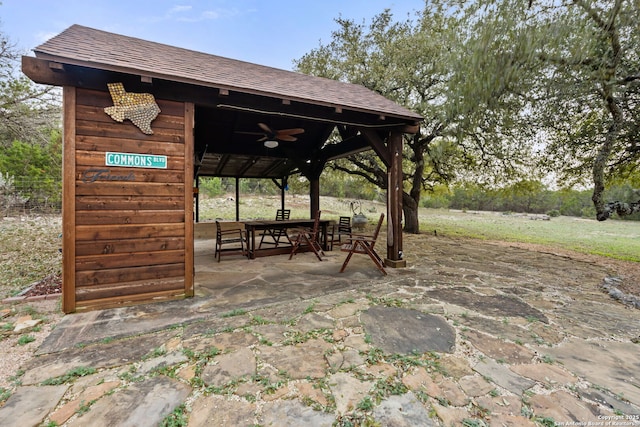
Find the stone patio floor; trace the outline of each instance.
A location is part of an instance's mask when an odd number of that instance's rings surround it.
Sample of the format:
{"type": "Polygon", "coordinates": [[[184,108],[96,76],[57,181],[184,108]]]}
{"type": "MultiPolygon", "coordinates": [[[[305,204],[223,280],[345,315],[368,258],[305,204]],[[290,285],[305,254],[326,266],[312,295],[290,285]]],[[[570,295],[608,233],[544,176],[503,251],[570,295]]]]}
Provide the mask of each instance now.
{"type": "Polygon", "coordinates": [[[345,255],[338,251],[328,252],[322,263],[309,253],[252,260],[230,257],[214,262],[212,240],[196,240],[196,297],[191,299],[65,315],[25,367],[20,385],[0,409],[1,426],[142,426],[171,425],[208,426],[461,426],[640,425],[640,311],[611,298],[602,288],[603,282],[613,283],[625,273],[570,257],[481,242],[420,235],[403,238],[408,268],[392,269],[384,278],[365,256],[355,256],[343,274],[337,273],[345,255]]]}

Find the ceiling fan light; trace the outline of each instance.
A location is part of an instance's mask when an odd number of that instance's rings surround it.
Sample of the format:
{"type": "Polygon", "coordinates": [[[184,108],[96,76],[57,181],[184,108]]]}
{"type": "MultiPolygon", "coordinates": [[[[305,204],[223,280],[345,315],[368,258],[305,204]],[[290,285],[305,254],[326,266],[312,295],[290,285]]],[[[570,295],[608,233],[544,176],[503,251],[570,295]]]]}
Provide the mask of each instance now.
{"type": "Polygon", "coordinates": [[[268,148],[274,148],[278,147],[279,144],[278,141],[274,140],[267,140],[264,142],[264,146],[268,148]]]}

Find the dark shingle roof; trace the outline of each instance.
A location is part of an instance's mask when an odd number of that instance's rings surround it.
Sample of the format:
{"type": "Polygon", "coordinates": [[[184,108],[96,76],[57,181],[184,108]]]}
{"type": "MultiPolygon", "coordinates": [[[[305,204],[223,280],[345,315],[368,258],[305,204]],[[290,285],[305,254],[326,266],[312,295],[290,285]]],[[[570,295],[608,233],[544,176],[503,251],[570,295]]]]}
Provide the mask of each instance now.
{"type": "Polygon", "coordinates": [[[423,117],[362,86],[259,65],[107,32],[77,25],[73,26],[34,49],[36,57],[82,66],[148,76],[197,85],[214,87],[316,104],[342,108],[418,121],[423,117]]]}

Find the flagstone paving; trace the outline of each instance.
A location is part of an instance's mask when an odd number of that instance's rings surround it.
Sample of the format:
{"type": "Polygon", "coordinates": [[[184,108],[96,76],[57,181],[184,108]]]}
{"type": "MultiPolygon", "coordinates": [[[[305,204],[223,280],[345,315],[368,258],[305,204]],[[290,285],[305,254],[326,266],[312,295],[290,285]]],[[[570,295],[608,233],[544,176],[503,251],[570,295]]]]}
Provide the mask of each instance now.
{"type": "Polygon", "coordinates": [[[1,426],[150,426],[163,425],[216,426],[346,426],[350,425],[431,426],[640,425],[640,311],[612,298],[601,285],[624,273],[569,257],[486,243],[417,236],[404,236],[409,268],[393,269],[383,278],[366,257],[354,257],[344,275],[337,273],[343,257],[338,251],[330,252],[322,263],[307,253],[290,262],[285,255],[248,261],[240,258],[214,262],[211,241],[196,241],[196,297],[189,300],[66,315],[39,348],[38,355],[23,366],[24,373],[0,410],[1,426]]]}

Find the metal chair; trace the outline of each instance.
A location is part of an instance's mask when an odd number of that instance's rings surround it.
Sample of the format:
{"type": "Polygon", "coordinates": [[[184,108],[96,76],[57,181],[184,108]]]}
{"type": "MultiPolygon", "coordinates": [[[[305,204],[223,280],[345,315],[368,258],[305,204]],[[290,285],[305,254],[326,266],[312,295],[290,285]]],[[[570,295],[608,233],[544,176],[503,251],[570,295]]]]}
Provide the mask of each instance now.
{"type": "MultiPolygon", "coordinates": [[[[290,245],[291,243],[285,229],[281,228],[276,229],[267,229],[262,233],[261,238],[258,248],[259,250],[263,244],[273,244],[277,248],[282,238],[285,238],[290,245]],[[266,240],[265,242],[265,236],[269,236],[274,241],[266,240]]],[[[277,211],[275,220],[278,221],[288,220],[290,217],[290,209],[278,209],[277,211]]]]}
{"type": "Polygon", "coordinates": [[[246,244],[247,242],[242,228],[235,223],[233,226],[224,226],[218,221],[216,221],[216,240],[214,256],[220,262],[222,252],[241,254],[246,256],[248,252],[246,248],[246,244]],[[222,248],[226,245],[233,245],[231,247],[222,248]]]}
{"type": "Polygon", "coordinates": [[[373,235],[369,236],[357,235],[352,234],[350,237],[350,242],[341,246],[341,251],[348,252],[348,254],[340,270],[341,274],[345,269],[353,254],[367,254],[382,274],[387,276],[383,261],[374,248],[380,230],[384,219],[384,214],[381,214],[373,235]]]}
{"type": "Polygon", "coordinates": [[[324,256],[325,254],[318,240],[319,238],[319,224],[321,211],[318,211],[314,220],[313,228],[297,228],[289,230],[292,234],[288,236],[290,241],[292,242],[292,248],[289,259],[291,260],[295,253],[299,250],[301,246],[308,246],[320,261],[322,261],[321,255],[324,256]]]}

